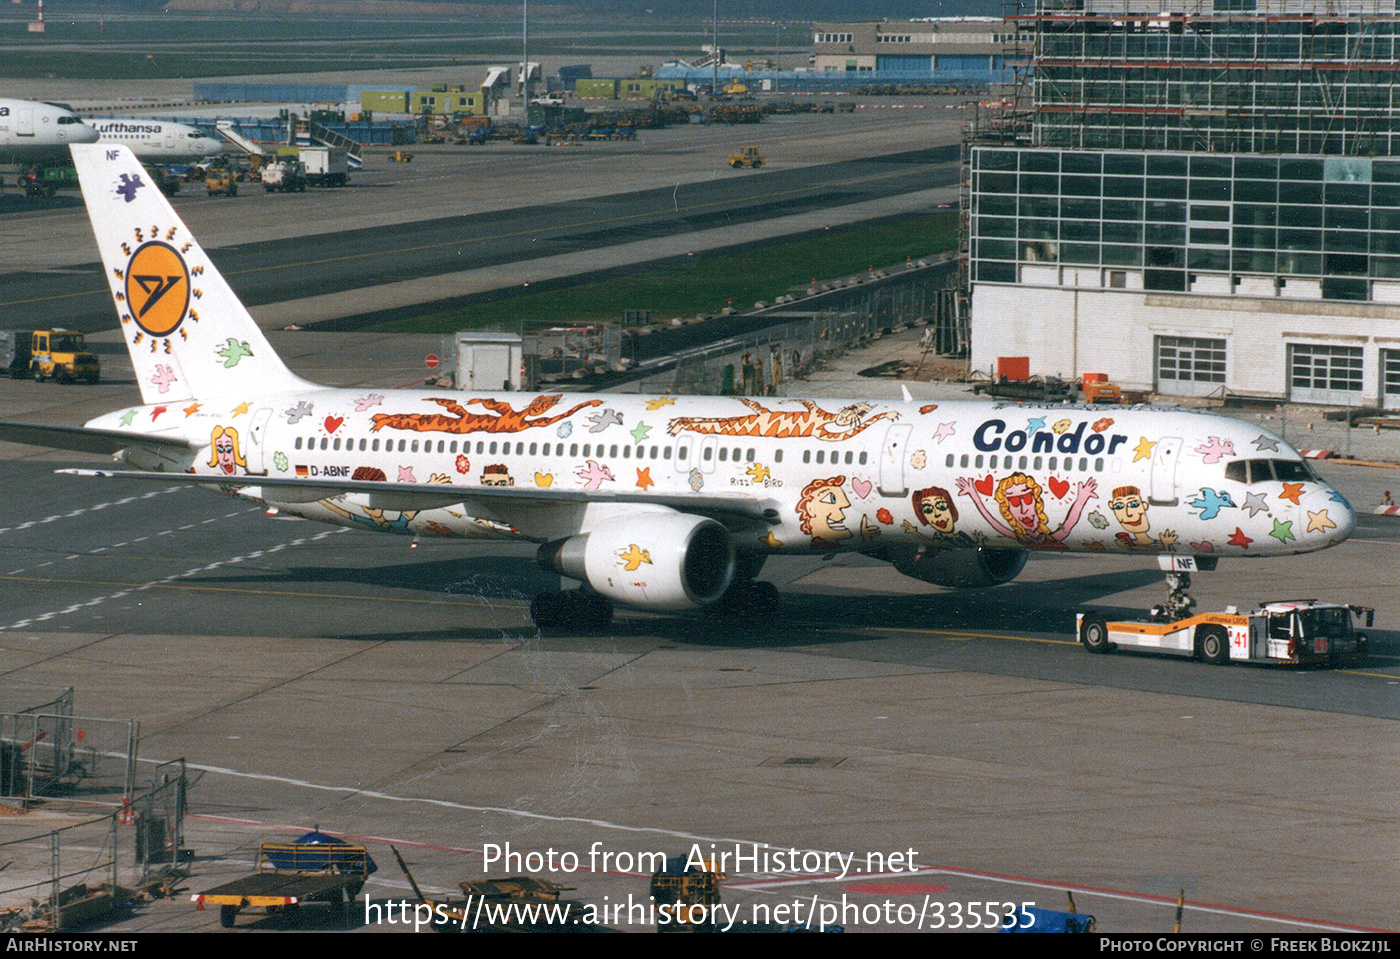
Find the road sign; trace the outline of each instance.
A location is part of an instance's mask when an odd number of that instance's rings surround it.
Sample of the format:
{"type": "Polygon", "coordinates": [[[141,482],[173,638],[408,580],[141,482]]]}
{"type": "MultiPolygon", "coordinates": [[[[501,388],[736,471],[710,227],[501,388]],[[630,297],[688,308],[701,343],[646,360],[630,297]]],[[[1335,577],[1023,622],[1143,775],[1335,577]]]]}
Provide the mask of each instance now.
{"type": "Polygon", "coordinates": [[[431,369],[439,367],[440,359],[438,355],[429,353],[425,358],[425,363],[426,367],[431,369]]]}

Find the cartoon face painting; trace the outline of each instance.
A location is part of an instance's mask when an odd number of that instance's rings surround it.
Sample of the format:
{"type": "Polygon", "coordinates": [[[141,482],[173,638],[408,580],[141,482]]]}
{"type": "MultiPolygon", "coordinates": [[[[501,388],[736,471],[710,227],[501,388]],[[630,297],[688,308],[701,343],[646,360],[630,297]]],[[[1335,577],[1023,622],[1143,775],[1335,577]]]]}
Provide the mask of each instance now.
{"type": "Polygon", "coordinates": [[[979,481],[961,476],[957,482],[959,493],[971,497],[980,514],[1000,535],[1013,538],[1028,548],[1065,549],[1064,541],[1076,525],[1088,501],[1097,497],[1097,482],[1091,478],[1075,484],[1075,497],[1063,521],[1058,528],[1051,529],[1047,515],[1042,486],[1026,473],[1014,472],[993,486],[991,476],[979,481]],[[981,497],[990,492],[1000,512],[1000,519],[988,509],[981,497]]]}
{"type": "Polygon", "coordinates": [[[246,472],[247,462],[240,448],[238,430],[232,427],[215,426],[211,435],[211,458],[208,465],[217,468],[226,475],[235,475],[240,467],[246,472]]]}
{"type": "Polygon", "coordinates": [[[797,508],[801,530],[812,537],[812,546],[817,547],[830,545],[852,536],[852,532],[844,527],[845,511],[851,505],[849,499],[841,488],[847,478],[843,475],[813,481],[803,489],[797,508]]]}
{"type": "Polygon", "coordinates": [[[482,485],[491,486],[514,486],[514,480],[509,474],[506,464],[491,464],[484,467],[481,481],[482,485]]]}
{"type": "Polygon", "coordinates": [[[1147,518],[1148,505],[1143,498],[1139,489],[1135,486],[1124,486],[1114,490],[1108,505],[1124,529],[1134,537],[1140,539],[1145,536],[1151,526],[1147,518]]]}
{"type": "Polygon", "coordinates": [[[942,535],[952,535],[958,516],[958,512],[948,491],[940,487],[931,487],[926,489],[915,491],[912,497],[912,504],[917,518],[922,525],[932,527],[935,532],[942,535]]]}
{"type": "Polygon", "coordinates": [[[1123,529],[1116,537],[1119,544],[1128,548],[1169,548],[1175,544],[1178,536],[1170,530],[1164,532],[1159,539],[1149,535],[1150,523],[1148,516],[1149,505],[1138,487],[1129,485],[1116,488],[1113,492],[1108,504],[1123,529]]]}

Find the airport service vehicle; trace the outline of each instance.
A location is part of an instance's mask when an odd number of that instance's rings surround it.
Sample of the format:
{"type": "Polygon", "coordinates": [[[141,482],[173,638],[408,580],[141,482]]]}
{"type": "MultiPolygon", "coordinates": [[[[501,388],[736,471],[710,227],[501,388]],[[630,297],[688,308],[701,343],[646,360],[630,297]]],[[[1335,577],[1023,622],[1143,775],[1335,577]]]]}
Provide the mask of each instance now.
{"type": "Polygon", "coordinates": [[[28,377],[30,373],[31,339],[32,335],[30,331],[8,331],[0,331],[0,370],[13,378],[28,377]]]}
{"type": "Polygon", "coordinates": [[[736,169],[747,167],[756,169],[762,167],[764,162],[758,146],[754,145],[748,145],[741,148],[740,152],[729,157],[729,165],[736,169]]]}
{"type": "Polygon", "coordinates": [[[92,384],[98,383],[100,378],[100,364],[96,355],[87,351],[84,333],[60,329],[35,331],[31,334],[29,371],[36,381],[52,378],[65,383],[80,379],[92,384]]]}
{"type": "Polygon", "coordinates": [[[325,146],[306,146],[299,149],[299,158],[304,167],[307,183],[312,186],[343,186],[348,182],[349,174],[348,154],[344,148],[325,146]]]}
{"type": "Polygon", "coordinates": [[[988,588],[1016,578],[1033,550],[1049,556],[1077,552],[1152,557],[1266,558],[1324,549],[1346,540],[1357,520],[1344,499],[1280,438],[1254,424],[1202,412],[1136,408],[903,400],[520,393],[477,387],[466,391],[335,389],[309,382],[289,370],[167,199],[150,186],[129,150],[97,145],[72,149],[142,401],[74,427],[0,422],[0,440],[118,454],[125,468],[76,471],[89,477],[212,486],[304,518],[370,531],[461,539],[502,539],[535,545],[542,565],[588,588],[540,593],[531,612],[540,627],[605,626],[616,604],[662,613],[702,608],[751,618],[778,605],[777,587],[756,579],[769,555],[824,556],[853,551],[890,561],[903,574],[948,588],[988,588]]]}
{"type": "Polygon", "coordinates": [[[305,192],[307,181],[305,167],[300,160],[284,158],[261,168],[260,174],[263,187],[268,192],[305,192]]]}
{"type": "Polygon", "coordinates": [[[1195,656],[1212,665],[1233,662],[1283,663],[1297,665],[1334,664],[1365,659],[1368,638],[1356,629],[1361,623],[1370,628],[1374,617],[1373,608],[1321,602],[1310,599],[1266,603],[1245,614],[1230,606],[1224,612],[1196,614],[1172,621],[1110,621],[1099,615],[1078,613],[1077,628],[1081,643],[1092,653],[1106,653],[1117,647],[1145,649],[1184,656],[1195,656]]]}
{"type": "Polygon", "coordinates": [[[39,164],[56,161],[66,165],[69,158],[68,147],[72,144],[95,143],[100,135],[69,109],[55,104],[5,98],[0,98],[0,164],[39,164]]]}
{"type": "Polygon", "coordinates": [[[208,170],[205,183],[207,195],[212,196],[238,196],[237,174],[232,170],[227,168],[217,169],[208,170]]]}
{"type": "Polygon", "coordinates": [[[377,868],[364,846],[345,842],[327,834],[312,832],[291,843],[265,842],[260,845],[256,872],[190,897],[201,908],[219,906],[222,927],[232,928],[239,913],[246,908],[264,908],[270,915],[282,912],[291,917],[303,903],[324,902],[343,916],[355,900],[367,879],[377,868]]]}

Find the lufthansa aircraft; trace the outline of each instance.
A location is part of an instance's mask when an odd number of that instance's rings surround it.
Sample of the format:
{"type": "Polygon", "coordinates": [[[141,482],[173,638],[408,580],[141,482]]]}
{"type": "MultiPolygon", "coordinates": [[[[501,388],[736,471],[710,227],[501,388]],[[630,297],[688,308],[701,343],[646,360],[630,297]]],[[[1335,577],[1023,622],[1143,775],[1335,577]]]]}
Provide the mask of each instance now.
{"type": "Polygon", "coordinates": [[[67,161],[69,145],[95,143],[99,135],[68,108],[41,102],[0,98],[0,164],[30,164],[51,161],[67,161]]]}
{"type": "Polygon", "coordinates": [[[306,382],[286,367],[172,208],[126,148],[95,145],[72,150],[143,401],[77,428],[0,423],[0,439],[111,454],[135,470],[76,472],[214,486],[312,520],[414,536],[512,539],[537,544],[542,564],[587,585],[582,590],[543,594],[531,608],[537,625],[606,624],[616,603],[653,610],[773,608],[775,589],[753,580],[768,555],[859,551],[887,559],[906,575],[949,587],[985,587],[1014,579],[1031,550],[1167,557],[1176,570],[1212,565],[1216,558],[1277,556],[1322,549],[1345,540],[1356,521],[1348,505],[1276,434],[1218,415],[1163,409],[746,398],[333,389],[306,382]]]}
{"type": "Polygon", "coordinates": [[[88,118],[84,121],[98,132],[101,144],[123,144],[129,147],[138,159],[149,162],[171,163],[190,162],[221,154],[225,148],[222,140],[205,135],[195,127],[170,121],[132,118],[88,118]]]}

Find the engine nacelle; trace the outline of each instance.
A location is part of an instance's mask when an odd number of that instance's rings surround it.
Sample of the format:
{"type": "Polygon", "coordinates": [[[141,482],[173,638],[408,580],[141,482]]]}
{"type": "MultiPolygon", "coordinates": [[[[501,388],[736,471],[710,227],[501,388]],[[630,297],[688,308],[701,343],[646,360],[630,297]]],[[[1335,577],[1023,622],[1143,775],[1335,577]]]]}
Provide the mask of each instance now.
{"type": "Polygon", "coordinates": [[[674,512],[656,512],[605,522],[588,533],[541,546],[538,559],[543,567],[586,582],[601,595],[626,605],[659,610],[682,610],[702,606],[718,600],[728,587],[735,573],[735,550],[727,528],[711,519],[674,512]]]}
{"type": "Polygon", "coordinates": [[[1016,549],[1002,550],[983,547],[936,551],[927,549],[920,554],[916,547],[902,548],[889,557],[901,574],[940,586],[956,588],[983,588],[1002,584],[1012,580],[1023,570],[1028,558],[1028,551],[1016,549]]]}

